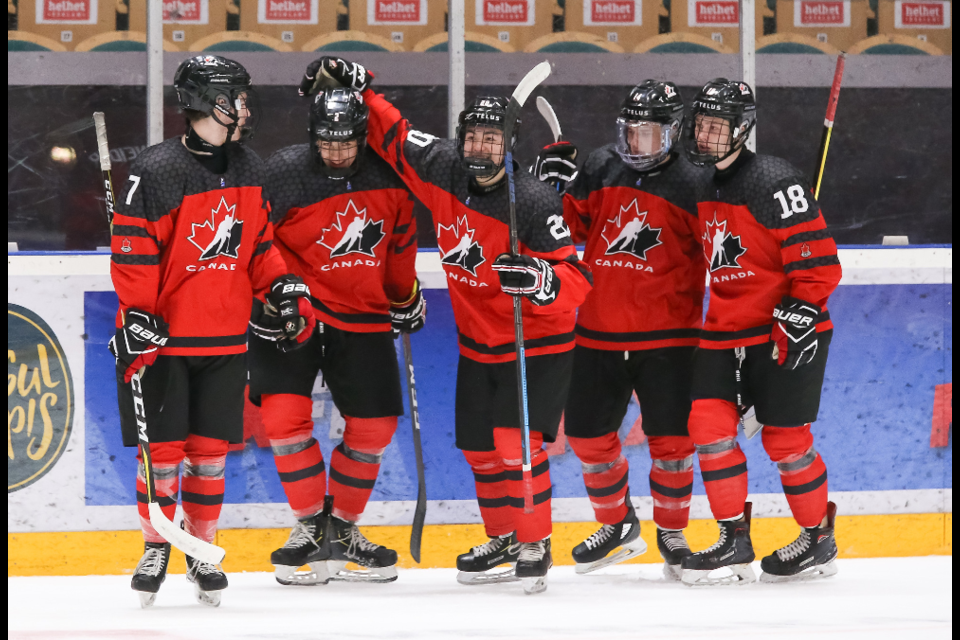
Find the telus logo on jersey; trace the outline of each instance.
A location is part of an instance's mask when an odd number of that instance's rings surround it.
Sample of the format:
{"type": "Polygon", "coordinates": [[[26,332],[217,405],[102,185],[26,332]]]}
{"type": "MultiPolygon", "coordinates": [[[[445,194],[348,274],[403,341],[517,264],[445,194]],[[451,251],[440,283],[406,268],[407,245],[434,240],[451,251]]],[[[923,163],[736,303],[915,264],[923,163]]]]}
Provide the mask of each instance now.
{"type": "MultiPolygon", "coordinates": [[[[383,220],[375,221],[367,217],[367,209],[358,210],[350,198],[344,211],[337,211],[335,220],[329,228],[323,229],[320,240],[316,242],[330,250],[331,260],[352,254],[375,257],[374,250],[383,239],[385,235],[382,229],[383,220]],[[349,223],[343,224],[344,219],[350,219],[349,223]]],[[[381,261],[360,258],[353,260],[349,259],[321,266],[323,272],[339,267],[364,266],[378,266],[381,261]]]]}
{"type": "MultiPolygon", "coordinates": [[[[613,218],[606,221],[601,236],[608,245],[604,255],[626,254],[647,261],[647,251],[662,244],[659,238],[662,228],[651,228],[646,222],[648,211],[640,212],[635,198],[627,207],[621,206],[619,214],[613,218]]],[[[648,265],[641,265],[628,260],[624,261],[618,260],[613,261],[599,258],[595,259],[595,266],[606,266],[623,267],[652,272],[654,270],[648,265]]]]}
{"type": "MultiPolygon", "coordinates": [[[[243,220],[238,220],[235,214],[236,204],[231,206],[226,203],[225,197],[221,197],[220,201],[216,209],[211,209],[210,218],[202,223],[192,223],[192,234],[186,239],[201,251],[199,261],[208,261],[220,257],[238,259],[242,238],[243,220]]],[[[207,265],[188,265],[186,270],[199,272],[207,269],[228,270],[235,270],[236,264],[227,264],[219,262],[207,265]]]]}
{"type": "Polygon", "coordinates": [[[739,263],[738,259],[746,253],[747,249],[742,246],[740,236],[736,236],[727,230],[727,220],[718,221],[715,213],[713,222],[707,222],[705,231],[702,237],[704,254],[708,261],[710,271],[715,272],[723,268],[742,270],[731,274],[720,276],[712,276],[712,282],[718,282],[756,275],[751,271],[742,271],[743,267],[739,263]]]}
{"type": "MultiPolygon", "coordinates": [[[[457,219],[456,224],[447,226],[439,223],[437,232],[438,246],[442,254],[441,263],[447,265],[456,266],[475,276],[477,267],[485,262],[482,247],[474,240],[475,230],[468,228],[466,215],[457,219]]],[[[486,283],[470,279],[463,275],[447,270],[448,278],[475,286],[486,287],[486,283]]]]}

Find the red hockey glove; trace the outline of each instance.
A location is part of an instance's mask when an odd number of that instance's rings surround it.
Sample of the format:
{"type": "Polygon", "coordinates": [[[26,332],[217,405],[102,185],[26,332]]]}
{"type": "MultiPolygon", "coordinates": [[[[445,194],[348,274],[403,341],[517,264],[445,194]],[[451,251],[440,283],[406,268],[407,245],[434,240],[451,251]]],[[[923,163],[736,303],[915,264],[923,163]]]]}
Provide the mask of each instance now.
{"type": "Polygon", "coordinates": [[[316,320],[310,300],[310,292],[308,287],[299,276],[290,274],[278,277],[270,287],[270,292],[266,294],[267,304],[266,314],[277,314],[283,335],[278,342],[278,347],[283,351],[290,351],[303,346],[312,335],[316,324],[316,320]]]}
{"type": "Polygon", "coordinates": [[[427,307],[418,278],[414,286],[414,292],[408,301],[401,303],[391,303],[390,314],[392,327],[395,333],[415,333],[424,327],[427,307]]]}
{"type": "Polygon", "coordinates": [[[817,305],[789,296],[784,296],[780,304],[776,305],[773,312],[774,323],[771,338],[774,343],[772,358],[777,360],[778,364],[789,369],[796,369],[812,361],[816,355],[818,344],[816,325],[821,309],[817,305]]]}
{"type": "Polygon", "coordinates": [[[124,326],[117,330],[115,336],[108,342],[108,348],[119,364],[125,365],[124,381],[128,383],[137,371],[154,363],[161,347],[165,346],[169,338],[169,326],[161,317],[136,309],[130,308],[123,314],[124,326]]]}
{"type": "Polygon", "coordinates": [[[498,272],[502,291],[513,296],[526,296],[533,304],[544,306],[553,302],[556,298],[560,289],[560,281],[550,264],[541,259],[526,255],[516,255],[505,253],[497,257],[492,268],[498,272]]]}
{"type": "Polygon", "coordinates": [[[546,182],[557,189],[561,193],[565,192],[578,173],[575,161],[577,154],[577,148],[569,142],[563,141],[548,145],[541,150],[537,157],[534,165],[530,167],[530,172],[542,182],[546,182]]]}
{"type": "Polygon", "coordinates": [[[301,97],[314,95],[320,92],[324,87],[333,86],[340,86],[354,89],[362,93],[371,83],[375,76],[362,65],[346,61],[340,58],[325,56],[310,63],[301,82],[298,92],[301,97]]]}

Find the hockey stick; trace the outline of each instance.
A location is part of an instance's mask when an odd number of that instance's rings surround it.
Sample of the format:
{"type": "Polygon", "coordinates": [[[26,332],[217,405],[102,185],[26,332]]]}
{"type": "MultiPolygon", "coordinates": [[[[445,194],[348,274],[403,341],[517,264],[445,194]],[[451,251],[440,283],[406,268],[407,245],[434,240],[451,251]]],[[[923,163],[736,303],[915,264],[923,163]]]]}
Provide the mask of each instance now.
{"type": "Polygon", "coordinates": [[[410,551],[415,562],[420,563],[420,551],[427,504],[423,457],[420,428],[420,423],[411,346],[409,334],[404,333],[402,337],[404,357],[410,406],[410,410],[417,474],[418,484],[417,500],[410,540],[410,551]]]}
{"type": "Polygon", "coordinates": [[[560,124],[555,112],[549,102],[543,96],[538,96],[536,102],[538,110],[547,123],[552,133],[555,142],[561,141],[562,137],[562,132],[560,124]]]}
{"type": "Polygon", "coordinates": [[[826,113],[819,151],[817,167],[813,178],[814,188],[814,198],[818,198],[824,172],[827,154],[832,132],[846,58],[846,52],[841,52],[838,57],[826,113]]]}
{"type": "Polygon", "coordinates": [[[97,140],[99,161],[106,196],[105,203],[108,223],[112,229],[112,222],[114,215],[114,193],[112,181],[112,166],[107,139],[104,116],[103,112],[94,112],[93,115],[97,140]]]}
{"type": "MultiPolygon", "coordinates": [[[[505,161],[509,198],[509,233],[511,254],[515,256],[519,255],[519,247],[516,214],[515,179],[514,173],[512,139],[521,108],[535,87],[548,77],[551,71],[550,63],[544,61],[533,68],[520,82],[510,98],[506,112],[504,131],[505,161]]],[[[522,468],[524,513],[534,512],[530,435],[524,343],[523,332],[521,298],[513,296],[518,386],[519,411],[521,427],[522,468]]]]}

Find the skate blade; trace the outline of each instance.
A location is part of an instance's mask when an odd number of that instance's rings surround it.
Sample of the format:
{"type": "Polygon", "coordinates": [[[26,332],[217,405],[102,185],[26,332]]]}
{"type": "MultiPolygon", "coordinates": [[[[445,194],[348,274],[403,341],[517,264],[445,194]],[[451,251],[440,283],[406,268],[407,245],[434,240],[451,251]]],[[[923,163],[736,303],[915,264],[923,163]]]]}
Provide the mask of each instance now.
{"type": "Polygon", "coordinates": [[[315,561],[307,564],[309,571],[298,571],[299,567],[294,567],[286,565],[275,565],[275,577],[278,583],[283,585],[304,586],[324,585],[328,583],[331,578],[329,574],[326,561],[315,561]]]}
{"type": "Polygon", "coordinates": [[[576,573],[582,575],[616,564],[620,563],[646,552],[648,546],[642,538],[637,538],[636,540],[622,547],[612,554],[606,557],[596,561],[588,563],[578,563],[575,568],[576,573]]]}
{"type": "Polygon", "coordinates": [[[457,577],[457,582],[461,584],[473,586],[478,585],[492,584],[510,582],[515,582],[520,580],[515,574],[515,568],[512,564],[511,566],[498,569],[494,568],[484,572],[471,572],[459,571],[457,577]]]}
{"type": "Polygon", "coordinates": [[[682,569],[680,564],[672,565],[664,563],[663,568],[663,574],[665,579],[672,582],[681,582],[682,569]]]}
{"type": "Polygon", "coordinates": [[[830,577],[838,573],[838,568],[833,560],[825,564],[812,567],[798,574],[783,576],[763,572],[759,578],[760,582],[767,583],[776,583],[799,582],[811,581],[830,577]]]}
{"type": "Polygon", "coordinates": [[[398,576],[397,571],[395,566],[385,567],[363,567],[359,570],[351,569],[347,568],[347,562],[341,561],[327,561],[327,570],[329,573],[329,580],[333,581],[361,583],[388,583],[397,580],[398,576]]]}
{"type": "Polygon", "coordinates": [[[213,591],[207,591],[201,590],[195,583],[195,595],[198,603],[212,607],[219,607],[221,600],[221,590],[213,591]]]}
{"type": "Polygon", "coordinates": [[[141,608],[145,609],[153,606],[157,597],[157,593],[143,592],[138,592],[139,600],[141,608]]]}
{"type": "Polygon", "coordinates": [[[547,580],[545,575],[541,577],[534,577],[522,578],[521,580],[524,593],[528,595],[532,595],[544,592],[547,588],[547,580]]]}
{"type": "Polygon", "coordinates": [[[697,587],[702,586],[740,586],[756,582],[756,577],[751,564],[740,564],[738,565],[731,565],[713,570],[682,570],[681,581],[684,585],[697,587]],[[720,573],[728,569],[728,573],[720,573]]]}

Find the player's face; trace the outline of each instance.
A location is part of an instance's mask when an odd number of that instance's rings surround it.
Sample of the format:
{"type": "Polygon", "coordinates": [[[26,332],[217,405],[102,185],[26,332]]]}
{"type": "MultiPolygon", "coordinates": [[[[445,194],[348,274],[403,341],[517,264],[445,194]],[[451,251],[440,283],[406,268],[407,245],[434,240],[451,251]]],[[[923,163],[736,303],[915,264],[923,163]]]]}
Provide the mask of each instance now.
{"type": "Polygon", "coordinates": [[[660,152],[662,144],[662,132],[660,123],[644,122],[632,122],[627,125],[626,135],[628,147],[632,155],[650,156],[660,152]]]}
{"type": "Polygon", "coordinates": [[[464,145],[464,156],[469,157],[489,160],[498,166],[502,163],[504,156],[503,132],[498,128],[478,126],[468,128],[465,134],[464,145]]]}
{"type": "Polygon", "coordinates": [[[358,151],[358,139],[344,141],[329,141],[321,140],[317,142],[318,147],[325,165],[334,169],[344,169],[350,167],[356,159],[358,151]]]}
{"type": "Polygon", "coordinates": [[[728,120],[718,117],[701,115],[697,115],[695,122],[695,135],[698,148],[701,153],[722,157],[730,151],[730,124],[728,120]]]}

